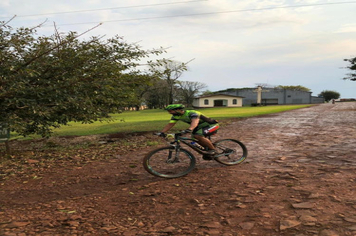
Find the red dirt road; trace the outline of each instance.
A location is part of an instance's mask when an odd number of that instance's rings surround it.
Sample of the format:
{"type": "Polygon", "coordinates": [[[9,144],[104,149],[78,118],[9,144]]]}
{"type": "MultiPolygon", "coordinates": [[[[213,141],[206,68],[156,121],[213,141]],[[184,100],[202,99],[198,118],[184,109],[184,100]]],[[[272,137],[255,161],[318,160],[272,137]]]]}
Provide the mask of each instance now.
{"type": "MultiPolygon", "coordinates": [[[[199,156],[196,169],[188,175],[182,178],[166,180],[149,175],[142,167],[142,158],[152,147],[140,148],[138,152],[130,152],[118,155],[108,160],[88,162],[84,165],[67,164],[65,160],[61,160],[62,164],[47,168],[38,175],[28,178],[18,175],[2,180],[0,187],[0,235],[121,235],[125,236],[148,235],[201,235],[234,236],[251,235],[264,236],[273,235],[338,236],[356,235],[356,102],[350,103],[324,104],[311,107],[267,116],[234,120],[223,123],[218,135],[215,139],[229,137],[238,139],[245,143],[249,151],[249,156],[245,162],[237,166],[227,167],[213,161],[204,161],[199,156]]],[[[109,143],[100,151],[105,154],[105,150],[113,144],[109,143]]],[[[147,139],[143,136],[136,139],[147,139]]]]}

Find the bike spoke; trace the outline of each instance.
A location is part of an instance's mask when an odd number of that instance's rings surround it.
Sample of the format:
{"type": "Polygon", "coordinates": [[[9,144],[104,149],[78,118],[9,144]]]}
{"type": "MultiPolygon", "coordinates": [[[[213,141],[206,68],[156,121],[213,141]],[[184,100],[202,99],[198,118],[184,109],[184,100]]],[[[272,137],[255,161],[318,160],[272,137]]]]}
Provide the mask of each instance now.
{"type": "Polygon", "coordinates": [[[182,176],[188,173],[194,168],[195,164],[195,159],[192,154],[187,151],[182,149],[177,152],[174,148],[170,147],[164,147],[166,148],[161,148],[153,151],[146,156],[144,160],[144,166],[147,171],[152,174],[160,177],[169,178],[173,178],[182,176]]]}
{"type": "Polygon", "coordinates": [[[233,165],[238,164],[242,162],[246,159],[247,155],[247,150],[245,146],[240,142],[236,140],[230,139],[224,139],[226,140],[221,140],[214,143],[215,146],[218,152],[218,155],[216,155],[215,160],[223,164],[228,165],[233,165]]]}

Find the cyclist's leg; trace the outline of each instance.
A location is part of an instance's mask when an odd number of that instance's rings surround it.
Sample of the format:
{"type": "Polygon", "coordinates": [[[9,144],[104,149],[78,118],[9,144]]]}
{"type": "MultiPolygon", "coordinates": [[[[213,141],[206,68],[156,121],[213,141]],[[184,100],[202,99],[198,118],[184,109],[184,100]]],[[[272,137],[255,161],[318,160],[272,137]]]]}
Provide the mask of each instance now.
{"type": "Polygon", "coordinates": [[[204,147],[206,147],[207,154],[204,154],[203,157],[204,160],[213,160],[216,153],[215,148],[215,147],[208,138],[206,138],[203,134],[203,129],[199,130],[198,131],[196,134],[193,134],[194,138],[198,140],[197,142],[204,147]]]}
{"type": "Polygon", "coordinates": [[[214,150],[215,148],[214,146],[208,138],[205,137],[210,134],[216,132],[219,128],[220,127],[216,124],[212,125],[208,125],[201,127],[198,126],[197,128],[193,130],[193,137],[198,140],[198,143],[204,147],[206,147],[210,150],[214,150]]]}
{"type": "Polygon", "coordinates": [[[210,150],[214,150],[215,148],[209,139],[205,137],[202,135],[194,134],[194,138],[198,140],[198,142],[201,146],[206,147],[210,150]]]}

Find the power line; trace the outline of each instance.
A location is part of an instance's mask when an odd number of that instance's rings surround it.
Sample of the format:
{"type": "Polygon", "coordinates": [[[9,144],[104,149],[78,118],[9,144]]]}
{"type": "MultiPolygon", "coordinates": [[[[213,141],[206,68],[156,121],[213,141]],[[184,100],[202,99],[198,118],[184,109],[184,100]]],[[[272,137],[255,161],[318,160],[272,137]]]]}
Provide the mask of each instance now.
{"type": "MultiPolygon", "coordinates": [[[[151,4],[130,6],[122,7],[103,8],[99,9],[97,9],[79,10],[75,11],[57,12],[47,13],[40,14],[24,15],[20,15],[16,17],[30,17],[39,16],[50,15],[65,14],[80,13],[84,12],[103,11],[107,10],[124,9],[133,8],[150,7],[168,5],[178,4],[187,3],[191,3],[196,2],[207,1],[209,0],[194,0],[190,1],[184,1],[168,3],[151,4]]],[[[0,17],[1,18],[10,18],[8,17],[0,17]]]]}
{"type": "MultiPolygon", "coordinates": [[[[101,21],[101,23],[121,22],[126,21],[131,21],[150,20],[154,19],[171,18],[182,17],[193,16],[212,15],[219,14],[223,14],[240,12],[244,12],[261,11],[278,9],[293,8],[297,8],[315,6],[335,5],[352,4],[356,3],[356,1],[349,1],[347,2],[327,3],[311,4],[307,4],[291,6],[268,7],[264,8],[246,9],[236,10],[222,11],[214,12],[200,13],[184,14],[180,15],[162,16],[151,17],[137,18],[126,19],[114,20],[101,21]]],[[[60,24],[59,26],[75,25],[86,24],[93,24],[98,23],[98,21],[96,22],[88,22],[76,23],[60,24]]]]}

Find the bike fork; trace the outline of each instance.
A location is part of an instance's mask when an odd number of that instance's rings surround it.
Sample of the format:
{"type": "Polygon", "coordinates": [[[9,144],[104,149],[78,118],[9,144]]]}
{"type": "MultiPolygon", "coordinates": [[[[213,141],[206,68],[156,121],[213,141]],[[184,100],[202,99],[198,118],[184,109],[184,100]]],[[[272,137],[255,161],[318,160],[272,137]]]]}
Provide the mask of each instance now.
{"type": "Polygon", "coordinates": [[[169,163],[171,163],[180,162],[179,157],[179,150],[175,149],[173,150],[169,150],[168,158],[166,162],[169,163]],[[175,152],[175,155],[172,160],[173,152],[175,152]]]}

